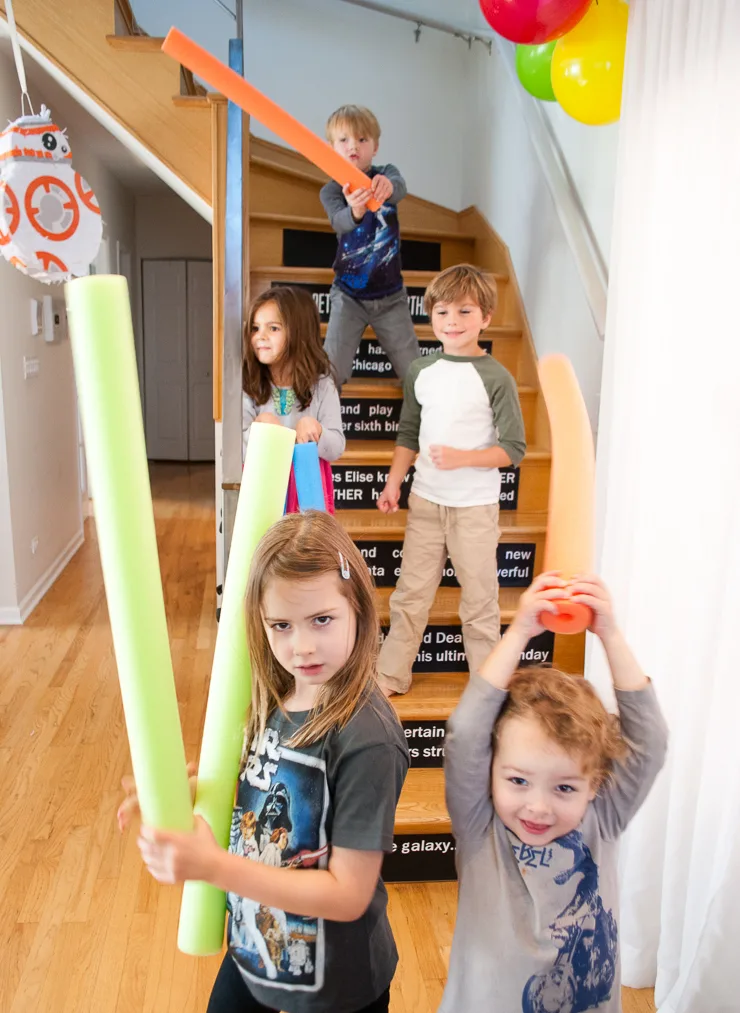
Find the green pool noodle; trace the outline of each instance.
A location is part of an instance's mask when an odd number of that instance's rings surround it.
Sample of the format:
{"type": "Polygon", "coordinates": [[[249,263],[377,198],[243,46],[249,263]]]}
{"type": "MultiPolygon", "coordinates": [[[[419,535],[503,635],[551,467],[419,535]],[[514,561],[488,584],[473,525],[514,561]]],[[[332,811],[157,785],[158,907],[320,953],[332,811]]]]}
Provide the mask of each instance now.
{"type": "MultiPolygon", "coordinates": [[[[226,574],[203,732],[194,812],[208,822],[219,844],[228,848],[235,793],[242,751],[246,712],[251,698],[251,666],[246,635],[245,593],[252,558],[262,535],[283,516],[295,439],[295,431],[275,424],[253,423],[251,428],[237,506],[226,574]]],[[[184,886],[178,934],[178,947],[184,953],[201,956],[219,953],[223,945],[226,907],[226,893],[200,881],[187,881],[184,886]]]]}
{"type": "Polygon", "coordinates": [[[161,830],[190,830],[193,825],[192,808],[167,629],[145,443],[128,286],[123,276],[95,276],[69,281],[65,291],[74,366],[106,595],[131,756],[143,822],[161,830]]]}

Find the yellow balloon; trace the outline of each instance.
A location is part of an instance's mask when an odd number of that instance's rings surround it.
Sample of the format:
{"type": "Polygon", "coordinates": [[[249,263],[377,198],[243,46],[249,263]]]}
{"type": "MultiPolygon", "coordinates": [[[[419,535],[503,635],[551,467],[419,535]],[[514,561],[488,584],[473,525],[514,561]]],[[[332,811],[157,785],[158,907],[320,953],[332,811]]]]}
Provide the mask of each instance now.
{"type": "Polygon", "coordinates": [[[628,4],[622,0],[595,0],[582,20],[566,35],[557,41],[552,58],[551,75],[553,90],[560,105],[572,118],[589,125],[604,125],[618,120],[620,114],[628,18],[628,4]]]}

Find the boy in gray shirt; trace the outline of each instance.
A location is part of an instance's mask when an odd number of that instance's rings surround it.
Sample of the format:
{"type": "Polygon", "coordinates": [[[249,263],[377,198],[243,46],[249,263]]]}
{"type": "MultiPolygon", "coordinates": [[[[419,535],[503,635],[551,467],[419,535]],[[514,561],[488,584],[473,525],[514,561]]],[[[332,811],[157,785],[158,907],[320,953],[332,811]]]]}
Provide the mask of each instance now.
{"type": "Polygon", "coordinates": [[[372,161],[378,149],[380,128],[374,113],[365,108],[348,104],[334,112],[327,123],[327,138],[337,152],[371,178],[371,188],[350,190],[333,181],[321,188],[320,199],[338,238],[338,248],[334,264],[335,278],[330,294],[330,315],[324,348],[336,370],[340,385],[351,376],[355,356],[365,329],[370,325],[400,379],[404,379],[409,365],[420,353],[401,273],[400,240],[397,205],[407,192],[405,181],[394,165],[375,166],[372,161]],[[368,211],[367,204],[371,197],[380,202],[381,208],[376,212],[368,211]]]}
{"type": "Polygon", "coordinates": [[[473,675],[448,725],[445,763],[447,803],[456,840],[459,883],[459,902],[448,977],[440,1013],[473,1013],[481,1008],[502,1013],[572,1013],[588,1010],[621,1012],[618,921],[617,840],[646,797],[664,761],[668,735],[652,685],[642,672],[614,621],[608,592],[597,577],[578,577],[568,585],[556,574],[541,574],[522,597],[516,618],[477,676],[473,675]],[[609,716],[590,685],[581,678],[545,669],[516,671],[527,640],[543,631],[539,615],[556,611],[557,598],[569,597],[593,609],[592,630],[603,642],[617,696],[620,717],[609,716]]]}

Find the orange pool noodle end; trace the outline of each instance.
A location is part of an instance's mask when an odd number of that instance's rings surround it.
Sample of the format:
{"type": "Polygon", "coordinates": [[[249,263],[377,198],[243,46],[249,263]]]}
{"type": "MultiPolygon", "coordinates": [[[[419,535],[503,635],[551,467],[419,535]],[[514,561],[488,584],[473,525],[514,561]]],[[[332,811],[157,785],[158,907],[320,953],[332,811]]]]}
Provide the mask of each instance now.
{"type": "MultiPolygon", "coordinates": [[[[372,184],[368,176],[341,156],[328,144],[235,72],[176,28],[171,28],[162,45],[162,51],[205,80],[215,89],[271,130],[342,186],[350,183],[351,189],[370,188],[372,184]]],[[[382,205],[372,198],[367,205],[371,211],[377,211],[382,205]]]]}
{"type": "Polygon", "coordinates": [[[561,634],[579,634],[588,629],[593,620],[593,611],[583,604],[565,601],[558,604],[558,613],[542,612],[539,618],[541,623],[547,630],[561,634]]]}
{"type": "MultiPolygon", "coordinates": [[[[558,571],[566,581],[577,574],[587,574],[593,572],[594,540],[594,490],[595,468],[593,437],[589,418],[573,367],[566,355],[543,356],[538,367],[540,383],[549,416],[552,454],[548,522],[544,566],[544,571],[558,571]]],[[[567,601],[559,602],[559,614],[543,613],[539,619],[546,628],[559,633],[581,633],[592,623],[592,612],[588,607],[567,601]]]]}

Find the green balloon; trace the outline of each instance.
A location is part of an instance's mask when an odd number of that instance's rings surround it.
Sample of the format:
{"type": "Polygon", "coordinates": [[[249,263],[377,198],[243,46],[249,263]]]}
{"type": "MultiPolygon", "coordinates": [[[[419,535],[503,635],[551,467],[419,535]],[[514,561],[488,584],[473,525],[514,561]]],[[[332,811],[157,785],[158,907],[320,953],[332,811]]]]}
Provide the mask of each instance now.
{"type": "Polygon", "coordinates": [[[550,42],[538,45],[516,45],[516,66],[518,77],[525,90],[538,99],[546,101],[557,101],[551,82],[551,65],[556,39],[550,42]]]}

